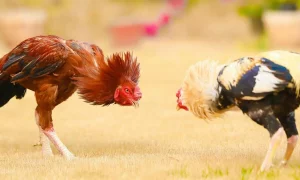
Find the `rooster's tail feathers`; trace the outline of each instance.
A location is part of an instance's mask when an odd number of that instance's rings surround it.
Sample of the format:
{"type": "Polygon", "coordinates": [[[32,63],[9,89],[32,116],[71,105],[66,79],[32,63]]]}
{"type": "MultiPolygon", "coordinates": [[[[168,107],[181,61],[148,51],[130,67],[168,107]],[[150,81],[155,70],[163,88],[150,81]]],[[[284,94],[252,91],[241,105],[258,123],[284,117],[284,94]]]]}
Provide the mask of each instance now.
{"type": "Polygon", "coordinates": [[[16,99],[21,99],[25,96],[26,90],[27,89],[18,84],[15,84],[11,83],[9,78],[5,78],[5,75],[1,74],[0,75],[0,107],[4,106],[9,100],[15,96],[16,96],[16,99]]]}
{"type": "Polygon", "coordinates": [[[259,55],[271,60],[272,61],[276,63],[284,66],[289,70],[295,84],[295,87],[297,96],[300,96],[300,54],[295,52],[286,51],[280,50],[274,50],[276,51],[272,51],[264,52],[260,54],[259,55]]]}

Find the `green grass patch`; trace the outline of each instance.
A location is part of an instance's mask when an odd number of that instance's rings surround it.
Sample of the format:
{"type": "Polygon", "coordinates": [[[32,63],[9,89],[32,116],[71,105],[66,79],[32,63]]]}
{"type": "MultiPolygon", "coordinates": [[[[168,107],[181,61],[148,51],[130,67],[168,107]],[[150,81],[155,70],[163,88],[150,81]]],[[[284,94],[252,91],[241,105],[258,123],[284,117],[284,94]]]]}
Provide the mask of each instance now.
{"type": "Polygon", "coordinates": [[[180,167],[180,168],[172,170],[170,174],[173,176],[177,177],[186,178],[189,176],[187,170],[187,166],[185,165],[183,166],[180,167]]]}
{"type": "Polygon", "coordinates": [[[229,172],[228,169],[214,168],[208,167],[208,168],[202,171],[202,178],[216,178],[221,177],[228,176],[229,172]]]}

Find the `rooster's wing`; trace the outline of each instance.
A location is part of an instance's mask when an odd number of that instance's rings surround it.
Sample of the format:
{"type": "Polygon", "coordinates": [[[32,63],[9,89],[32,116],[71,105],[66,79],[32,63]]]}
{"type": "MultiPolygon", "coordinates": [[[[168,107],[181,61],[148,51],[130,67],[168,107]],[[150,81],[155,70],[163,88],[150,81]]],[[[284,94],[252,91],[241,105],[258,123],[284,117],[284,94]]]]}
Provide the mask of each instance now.
{"type": "Polygon", "coordinates": [[[3,58],[1,63],[0,61],[0,73],[12,76],[11,82],[15,82],[27,78],[35,78],[43,76],[52,73],[61,67],[65,62],[71,52],[65,43],[65,41],[55,36],[40,36],[32,38],[26,40],[21,43],[3,58]]]}
{"type": "Polygon", "coordinates": [[[292,77],[288,69],[281,65],[277,64],[270,60],[262,57],[260,58],[242,58],[224,67],[220,72],[218,79],[219,84],[225,89],[234,97],[238,99],[249,100],[258,100],[263,98],[268,94],[281,91],[287,87],[292,81],[292,77]]]}

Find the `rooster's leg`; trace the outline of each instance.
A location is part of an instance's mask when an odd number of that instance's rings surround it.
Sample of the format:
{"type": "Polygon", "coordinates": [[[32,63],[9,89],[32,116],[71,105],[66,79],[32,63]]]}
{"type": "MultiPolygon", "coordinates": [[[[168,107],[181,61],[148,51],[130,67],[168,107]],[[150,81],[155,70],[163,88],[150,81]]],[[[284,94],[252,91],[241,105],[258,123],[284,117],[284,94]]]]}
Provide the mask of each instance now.
{"type": "MultiPolygon", "coordinates": [[[[60,153],[67,159],[73,159],[74,157],[74,156],[67,148],[62,142],[57,135],[53,127],[52,119],[51,116],[51,112],[50,110],[46,110],[43,108],[37,107],[37,112],[40,118],[42,116],[44,121],[40,121],[41,131],[42,131],[44,135],[43,134],[41,141],[42,139],[43,148],[45,142],[49,143],[49,140],[53,143],[60,153]]],[[[50,145],[49,146],[50,148],[50,145]]]]}
{"type": "MultiPolygon", "coordinates": [[[[52,118],[51,116],[52,112],[51,110],[48,110],[43,107],[39,107],[38,105],[37,109],[37,113],[39,117],[43,117],[41,118],[40,119],[40,124],[42,133],[43,131],[44,136],[42,136],[42,140],[43,148],[45,142],[49,143],[49,140],[53,143],[60,153],[67,159],[73,159],[74,157],[74,156],[67,148],[62,142],[57,135],[53,127],[52,118]],[[43,121],[41,121],[42,120],[43,118],[43,121]]],[[[49,146],[50,148],[50,145],[49,146]]]]}
{"type": "Polygon", "coordinates": [[[281,161],[281,165],[286,165],[290,158],[293,152],[298,140],[298,135],[295,135],[291,136],[289,139],[288,137],[287,144],[287,148],[285,153],[284,160],[281,161]]]}
{"type": "MultiPolygon", "coordinates": [[[[38,127],[39,131],[39,141],[35,144],[32,146],[42,146],[42,140],[43,136],[45,136],[39,124],[39,117],[37,112],[35,110],[35,117],[36,123],[38,127]]],[[[50,143],[49,144],[50,146],[50,143]]]]}
{"type": "MultiPolygon", "coordinates": [[[[42,145],[42,149],[43,155],[48,156],[53,156],[52,150],[50,144],[50,142],[47,136],[43,133],[42,134],[40,137],[40,140],[42,145]]],[[[40,132],[42,132],[42,128],[40,126],[39,128],[40,132]]]]}
{"type": "Polygon", "coordinates": [[[264,113],[259,109],[251,109],[248,113],[249,116],[256,122],[261,125],[262,125],[269,131],[271,138],[269,145],[269,147],[263,162],[260,168],[260,171],[264,171],[269,169],[273,164],[272,163],[274,157],[277,149],[282,139],[283,134],[284,136],[284,131],[280,123],[273,114],[272,109],[264,108],[265,112],[264,113]]]}
{"type": "Polygon", "coordinates": [[[44,133],[50,140],[55,146],[58,150],[66,159],[70,160],[75,158],[75,157],[62,142],[57,135],[55,131],[52,126],[52,128],[48,129],[46,129],[43,131],[44,133]]]}
{"type": "Polygon", "coordinates": [[[40,125],[40,120],[39,115],[36,109],[35,114],[36,122],[38,126],[39,130],[39,138],[40,142],[39,142],[42,146],[42,152],[44,156],[51,156],[53,155],[49,140],[43,132],[43,131],[40,125]]]}
{"type": "Polygon", "coordinates": [[[267,153],[263,162],[261,166],[260,171],[264,171],[267,170],[273,165],[272,162],[276,152],[277,148],[279,145],[282,139],[284,132],[283,128],[281,127],[272,135],[269,146],[267,153]]]}
{"type": "Polygon", "coordinates": [[[295,122],[295,114],[296,113],[292,112],[287,115],[288,116],[280,117],[279,119],[282,125],[287,136],[287,146],[284,158],[281,162],[281,165],[286,165],[290,158],[293,152],[298,140],[298,133],[297,128],[295,122]]]}
{"type": "Polygon", "coordinates": [[[72,159],[75,157],[74,156],[67,148],[58,137],[53,127],[52,116],[52,111],[57,104],[57,86],[49,85],[50,84],[46,84],[40,88],[40,90],[35,92],[36,99],[38,105],[36,109],[37,116],[39,117],[39,126],[41,127],[41,131],[43,132],[42,144],[44,143],[43,141],[49,142],[49,140],[53,143],[60,153],[67,159],[72,159]]]}

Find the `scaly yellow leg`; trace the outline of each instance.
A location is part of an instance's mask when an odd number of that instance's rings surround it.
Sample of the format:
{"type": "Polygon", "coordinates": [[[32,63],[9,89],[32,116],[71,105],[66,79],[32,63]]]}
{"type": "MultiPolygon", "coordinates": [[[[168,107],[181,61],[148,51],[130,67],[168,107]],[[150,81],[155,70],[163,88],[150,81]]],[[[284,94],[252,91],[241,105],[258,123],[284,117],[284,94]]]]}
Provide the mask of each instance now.
{"type": "Polygon", "coordinates": [[[286,165],[292,154],[297,143],[298,139],[298,135],[295,135],[291,136],[289,139],[288,137],[287,143],[287,147],[286,152],[284,158],[284,160],[282,160],[281,165],[286,165]]]}

